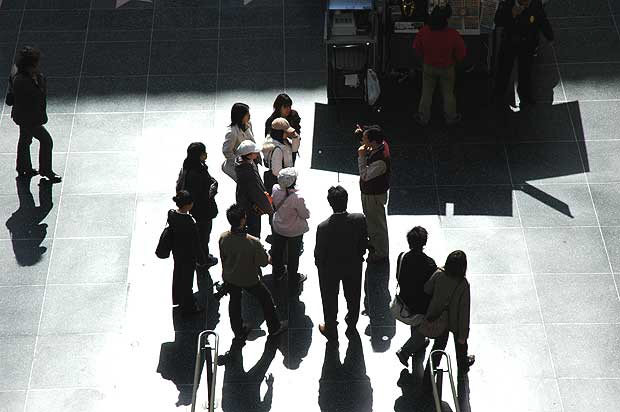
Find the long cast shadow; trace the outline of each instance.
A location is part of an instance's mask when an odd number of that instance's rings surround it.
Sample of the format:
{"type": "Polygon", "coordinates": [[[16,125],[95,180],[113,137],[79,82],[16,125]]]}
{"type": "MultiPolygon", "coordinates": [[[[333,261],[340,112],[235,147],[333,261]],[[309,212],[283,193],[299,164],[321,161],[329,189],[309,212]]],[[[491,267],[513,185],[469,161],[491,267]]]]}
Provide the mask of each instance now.
{"type": "Polygon", "coordinates": [[[6,222],[6,226],[10,233],[15,257],[20,266],[33,266],[40,262],[43,255],[48,249],[40,244],[46,239],[48,224],[42,223],[53,208],[52,193],[52,185],[46,180],[42,180],[39,184],[39,206],[36,206],[33,195],[30,189],[32,177],[16,177],[17,192],[19,200],[19,207],[9,218],[6,222]]]}
{"type": "MultiPolygon", "coordinates": [[[[175,341],[162,343],[157,371],[164,379],[172,381],[180,392],[176,406],[187,405],[191,404],[197,348],[198,344],[197,340],[200,333],[204,330],[214,330],[219,321],[219,301],[210,297],[206,310],[191,316],[183,315],[178,307],[173,308],[172,313],[175,336],[175,341]]],[[[207,363],[207,378],[210,383],[212,362],[211,354],[207,352],[206,359],[201,360],[203,365],[207,363]]],[[[211,389],[207,384],[209,397],[211,389]]]]}
{"type": "Polygon", "coordinates": [[[356,330],[348,334],[349,341],[344,361],[341,361],[338,341],[330,341],[326,343],[323,367],[319,385],[319,396],[318,401],[321,412],[369,412],[373,410],[373,391],[370,379],[366,374],[365,360],[360,336],[356,330]]]}

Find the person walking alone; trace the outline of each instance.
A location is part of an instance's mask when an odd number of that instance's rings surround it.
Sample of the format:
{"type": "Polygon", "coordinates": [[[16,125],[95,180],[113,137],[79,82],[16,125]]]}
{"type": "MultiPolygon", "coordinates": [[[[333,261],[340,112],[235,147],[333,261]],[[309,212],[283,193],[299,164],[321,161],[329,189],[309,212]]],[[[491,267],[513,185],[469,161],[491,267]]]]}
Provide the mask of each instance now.
{"type": "Polygon", "coordinates": [[[41,51],[37,48],[26,46],[19,51],[16,63],[16,72],[11,76],[10,83],[13,98],[11,114],[12,119],[19,127],[19,138],[17,150],[16,170],[20,176],[33,176],[38,174],[48,179],[52,184],[61,182],[61,177],[54,172],[52,166],[52,159],[53,141],[51,136],[44,126],[49,121],[46,110],[47,104],[47,80],[40,70],[41,51]],[[33,169],[30,154],[30,147],[33,137],[40,142],[39,155],[39,170],[33,169]]]}
{"type": "Polygon", "coordinates": [[[230,323],[236,339],[244,340],[247,334],[243,327],[243,322],[241,312],[241,302],[242,290],[254,296],[260,303],[268,328],[269,336],[279,335],[287,329],[286,322],[279,321],[272,295],[262,281],[261,267],[266,267],[270,262],[270,258],[259,239],[247,233],[246,228],[247,213],[244,207],[234,204],[226,212],[227,219],[231,226],[230,230],[223,233],[219,240],[220,255],[222,263],[222,277],[227,286],[230,295],[229,308],[230,323]]]}

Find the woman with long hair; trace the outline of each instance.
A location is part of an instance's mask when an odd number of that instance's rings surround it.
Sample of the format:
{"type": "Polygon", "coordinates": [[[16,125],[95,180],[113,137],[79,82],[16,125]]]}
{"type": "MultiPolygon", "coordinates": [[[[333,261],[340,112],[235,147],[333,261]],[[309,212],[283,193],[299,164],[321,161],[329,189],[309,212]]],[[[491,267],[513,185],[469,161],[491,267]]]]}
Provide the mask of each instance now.
{"type": "Polygon", "coordinates": [[[51,136],[44,126],[48,120],[46,109],[47,103],[47,80],[40,70],[39,66],[41,55],[40,49],[27,46],[20,50],[10,81],[11,92],[13,97],[11,116],[13,120],[19,127],[19,138],[17,148],[16,170],[20,176],[32,176],[39,174],[47,179],[52,183],[57,183],[61,181],[61,177],[52,170],[52,159],[53,141],[51,136]],[[33,137],[40,142],[39,155],[39,170],[33,169],[30,154],[30,147],[33,137]]]}
{"type": "MultiPolygon", "coordinates": [[[[446,309],[448,313],[448,327],[443,334],[435,339],[431,352],[437,350],[445,350],[450,332],[453,334],[459,375],[466,374],[475,361],[475,356],[468,356],[468,346],[467,342],[470,328],[470,285],[466,278],[467,260],[465,252],[457,250],[449,254],[443,268],[438,269],[426,283],[424,289],[427,294],[432,296],[426,315],[427,320],[437,320],[446,309]]],[[[437,366],[441,359],[441,355],[435,354],[432,359],[437,366]]]]}
{"type": "Polygon", "coordinates": [[[218,183],[210,174],[206,164],[207,154],[206,148],[204,144],[200,142],[192,142],[187,149],[187,156],[183,163],[182,174],[182,181],[178,182],[177,186],[177,190],[187,190],[193,198],[194,204],[191,214],[196,221],[203,251],[207,260],[207,266],[215,266],[219,261],[209,253],[209,241],[212,228],[212,222],[218,213],[218,209],[215,199],[218,189],[218,183]]]}
{"type": "MultiPolygon", "coordinates": [[[[300,126],[301,119],[297,111],[292,108],[293,102],[289,95],[282,93],[277,96],[273,104],[273,108],[274,110],[270,117],[265,121],[265,136],[271,135],[273,121],[278,118],[282,118],[286,119],[297,134],[299,136],[301,132],[301,124],[300,126]]],[[[298,153],[298,146],[293,152],[292,156],[293,166],[298,153]]]]}
{"type": "MultiPolygon", "coordinates": [[[[231,109],[231,122],[229,126],[229,130],[225,137],[222,150],[225,157],[225,161],[222,165],[222,171],[237,182],[235,171],[235,162],[238,156],[236,152],[237,147],[244,141],[255,141],[250,120],[250,116],[249,105],[242,103],[235,103],[231,109]]],[[[261,163],[260,154],[255,162],[261,163]]]]}

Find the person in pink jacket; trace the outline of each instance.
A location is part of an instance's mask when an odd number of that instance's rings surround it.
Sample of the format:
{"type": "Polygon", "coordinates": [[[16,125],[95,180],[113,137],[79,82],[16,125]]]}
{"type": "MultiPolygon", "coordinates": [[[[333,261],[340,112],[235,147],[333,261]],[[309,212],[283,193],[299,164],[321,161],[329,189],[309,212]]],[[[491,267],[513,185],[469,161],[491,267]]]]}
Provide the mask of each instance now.
{"type": "Polygon", "coordinates": [[[299,260],[303,245],[303,234],[309,231],[307,220],[310,214],[303,197],[296,187],[297,173],[295,168],[289,167],[281,170],[278,175],[278,184],[273,185],[273,203],[275,211],[273,216],[272,233],[272,255],[273,275],[276,280],[282,280],[288,273],[288,290],[291,297],[296,298],[299,294],[299,284],[305,280],[306,276],[298,274],[299,260]]]}

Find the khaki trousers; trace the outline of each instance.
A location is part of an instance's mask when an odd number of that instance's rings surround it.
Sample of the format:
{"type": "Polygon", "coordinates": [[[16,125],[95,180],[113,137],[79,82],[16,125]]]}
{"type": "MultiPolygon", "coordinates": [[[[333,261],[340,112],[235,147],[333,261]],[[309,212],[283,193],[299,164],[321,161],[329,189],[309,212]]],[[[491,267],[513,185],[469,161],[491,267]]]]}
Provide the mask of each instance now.
{"type": "Polygon", "coordinates": [[[361,197],[363,211],[366,216],[370,247],[370,256],[374,255],[381,258],[389,256],[389,245],[388,230],[386,212],[386,207],[388,199],[388,193],[373,195],[361,193],[361,197]]]}
{"type": "Polygon", "coordinates": [[[447,123],[451,123],[455,121],[457,117],[456,108],[456,99],[454,94],[455,76],[455,71],[454,66],[442,67],[435,67],[430,65],[424,64],[423,71],[423,77],[422,94],[419,106],[419,110],[420,120],[424,123],[430,122],[432,101],[435,90],[438,82],[442,94],[445,119],[447,123]]]}

